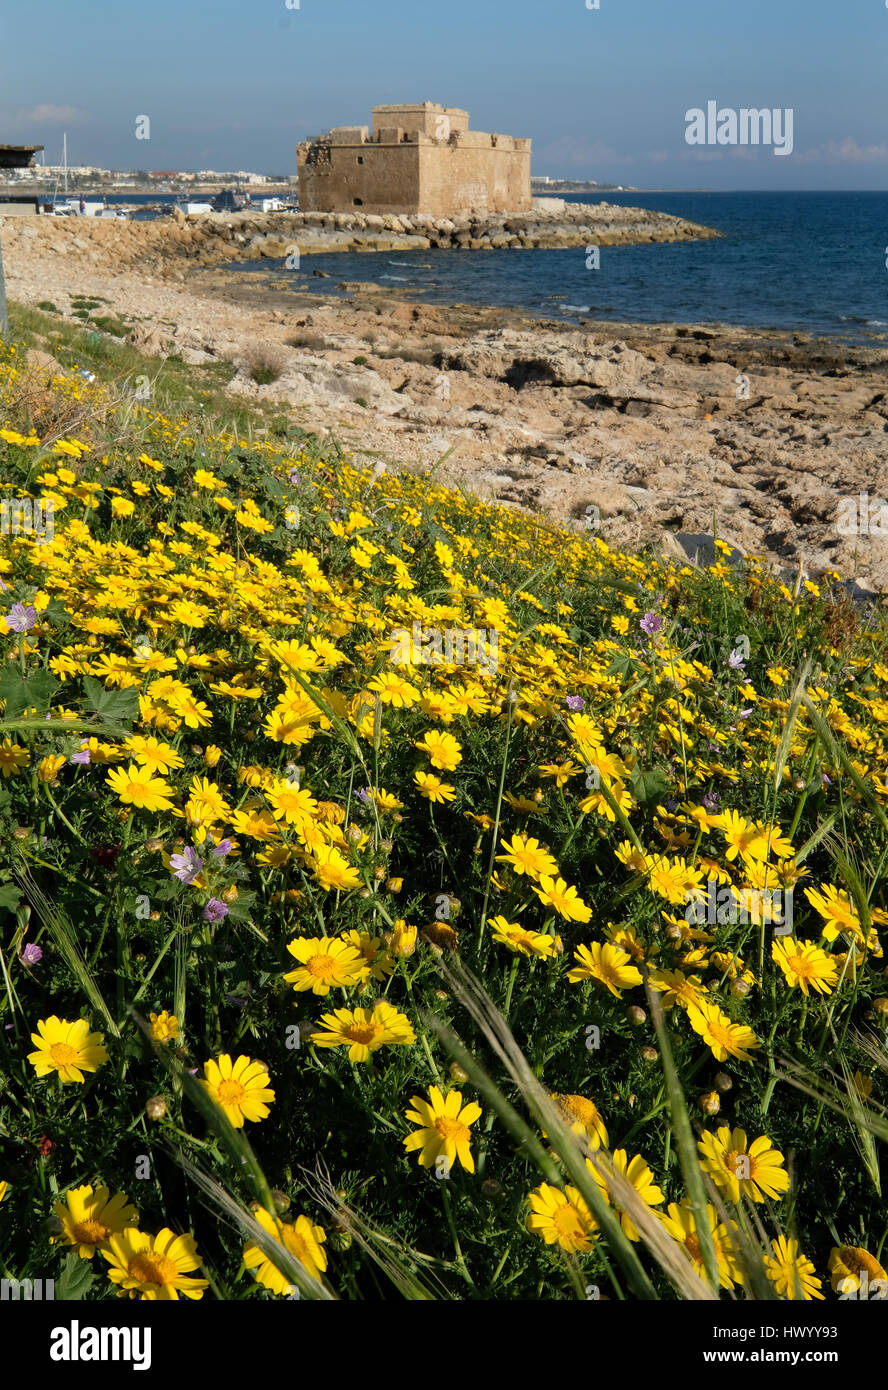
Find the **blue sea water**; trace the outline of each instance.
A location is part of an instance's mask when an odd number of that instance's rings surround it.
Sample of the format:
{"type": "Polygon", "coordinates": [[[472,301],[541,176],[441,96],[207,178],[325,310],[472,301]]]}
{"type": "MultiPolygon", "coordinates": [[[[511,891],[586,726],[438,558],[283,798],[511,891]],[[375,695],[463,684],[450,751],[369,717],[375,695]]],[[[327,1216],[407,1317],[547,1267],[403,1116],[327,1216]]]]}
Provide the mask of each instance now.
{"type": "Polygon", "coordinates": [[[275,286],[321,290],[311,270],[324,269],[335,279],[322,283],[324,293],[334,293],[336,281],[370,280],[389,285],[399,296],[415,294],[425,303],[501,305],[571,322],[593,319],[756,326],[807,333],[876,347],[888,339],[888,192],[831,193],[823,192],[665,192],[568,195],[570,201],[618,203],[671,213],[719,230],[721,238],[695,242],[600,248],[600,269],[586,269],[586,249],[510,249],[482,252],[443,250],[319,255],[303,258],[301,272],[284,271],[283,263],[264,261],[238,266],[267,276],[276,267],[275,286]]]}

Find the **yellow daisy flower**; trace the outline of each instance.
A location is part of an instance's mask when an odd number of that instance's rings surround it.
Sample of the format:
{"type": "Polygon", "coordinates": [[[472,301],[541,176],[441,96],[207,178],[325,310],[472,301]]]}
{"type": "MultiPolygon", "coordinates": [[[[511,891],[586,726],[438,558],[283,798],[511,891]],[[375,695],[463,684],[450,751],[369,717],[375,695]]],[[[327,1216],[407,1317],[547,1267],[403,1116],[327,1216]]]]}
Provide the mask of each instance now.
{"type": "Polygon", "coordinates": [[[444,1157],[448,1174],[456,1158],[467,1172],[475,1172],[475,1167],[470,1148],[470,1127],[482,1114],[481,1107],[473,1101],[463,1106],[461,1092],[451,1090],[445,1098],[437,1086],[431,1085],[429,1089],[429,1101],[414,1095],[410,1103],[413,1108],[405,1112],[406,1118],[421,1127],[403,1140],[407,1152],[421,1150],[418,1161],[421,1167],[437,1167],[439,1158],[444,1157]]]}

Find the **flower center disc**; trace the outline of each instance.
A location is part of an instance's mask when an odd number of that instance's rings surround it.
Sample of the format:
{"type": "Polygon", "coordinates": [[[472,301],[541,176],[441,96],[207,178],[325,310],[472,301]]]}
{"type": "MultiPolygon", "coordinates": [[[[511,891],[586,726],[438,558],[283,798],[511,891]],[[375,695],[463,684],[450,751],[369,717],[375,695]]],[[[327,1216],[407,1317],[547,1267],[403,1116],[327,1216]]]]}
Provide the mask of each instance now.
{"type": "Polygon", "coordinates": [[[241,1083],[233,1079],[226,1079],[220,1082],[217,1093],[221,1105],[239,1105],[246,1097],[246,1091],[241,1083]]]}
{"type": "Polygon", "coordinates": [[[129,1264],[129,1275],[140,1282],[164,1285],[173,1282],[177,1274],[177,1269],[172,1260],[160,1254],[146,1252],[136,1256],[129,1264]]]}
{"type": "Polygon", "coordinates": [[[309,973],[316,978],[325,979],[335,972],[335,961],[328,955],[319,953],[309,958],[306,963],[306,967],[309,973]]]}
{"type": "Polygon", "coordinates": [[[102,1223],[96,1220],[85,1220],[74,1224],[73,1229],[73,1235],[78,1242],[85,1244],[96,1244],[104,1240],[109,1233],[109,1229],[102,1223]]]}
{"type": "Polygon", "coordinates": [[[465,1125],[458,1120],[447,1117],[437,1117],[435,1121],[435,1130],[442,1139],[449,1139],[459,1142],[467,1141],[470,1137],[469,1131],[465,1125]]]}
{"type": "Polygon", "coordinates": [[[364,1024],[354,1023],[344,1030],[345,1036],[352,1042],[365,1045],[369,1044],[374,1040],[377,1035],[377,1030],[375,1025],[371,1023],[364,1024]]]}
{"type": "Polygon", "coordinates": [[[583,1239],[585,1234],[582,1224],[577,1213],[569,1203],[565,1202],[559,1205],[553,1214],[552,1219],[554,1225],[560,1236],[564,1237],[572,1242],[576,1242],[583,1239]]]}

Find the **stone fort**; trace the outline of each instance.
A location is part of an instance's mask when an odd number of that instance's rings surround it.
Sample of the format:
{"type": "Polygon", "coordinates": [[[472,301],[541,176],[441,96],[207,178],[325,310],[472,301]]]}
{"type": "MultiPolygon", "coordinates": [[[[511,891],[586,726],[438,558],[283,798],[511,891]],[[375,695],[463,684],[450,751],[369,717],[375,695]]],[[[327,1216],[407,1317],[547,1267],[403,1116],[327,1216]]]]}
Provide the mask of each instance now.
{"type": "Polygon", "coordinates": [[[320,139],[298,145],[299,205],[301,211],[423,214],[443,218],[462,213],[493,213],[527,211],[532,207],[530,179],[531,139],[470,131],[468,112],[426,101],[415,105],[383,105],[372,108],[372,131],[365,126],[335,128],[320,139]]]}

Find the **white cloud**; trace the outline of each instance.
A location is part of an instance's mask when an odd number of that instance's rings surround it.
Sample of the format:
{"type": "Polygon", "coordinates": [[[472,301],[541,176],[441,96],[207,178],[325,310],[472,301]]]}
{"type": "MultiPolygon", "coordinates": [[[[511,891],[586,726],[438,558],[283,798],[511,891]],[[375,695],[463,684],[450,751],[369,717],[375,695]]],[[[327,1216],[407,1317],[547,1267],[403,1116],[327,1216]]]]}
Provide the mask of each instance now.
{"type": "Polygon", "coordinates": [[[888,144],[862,146],[851,136],[840,141],[832,140],[815,147],[796,156],[800,162],[833,165],[856,165],[888,162],[888,144]]]}
{"type": "Polygon", "coordinates": [[[616,166],[621,167],[638,162],[638,157],[619,153],[602,141],[588,141],[572,135],[566,135],[546,145],[534,148],[534,162],[564,168],[571,168],[589,171],[605,166],[616,166]]]}
{"type": "Polygon", "coordinates": [[[86,118],[87,113],[73,106],[42,103],[31,108],[17,112],[15,119],[17,124],[75,124],[86,118]]]}

